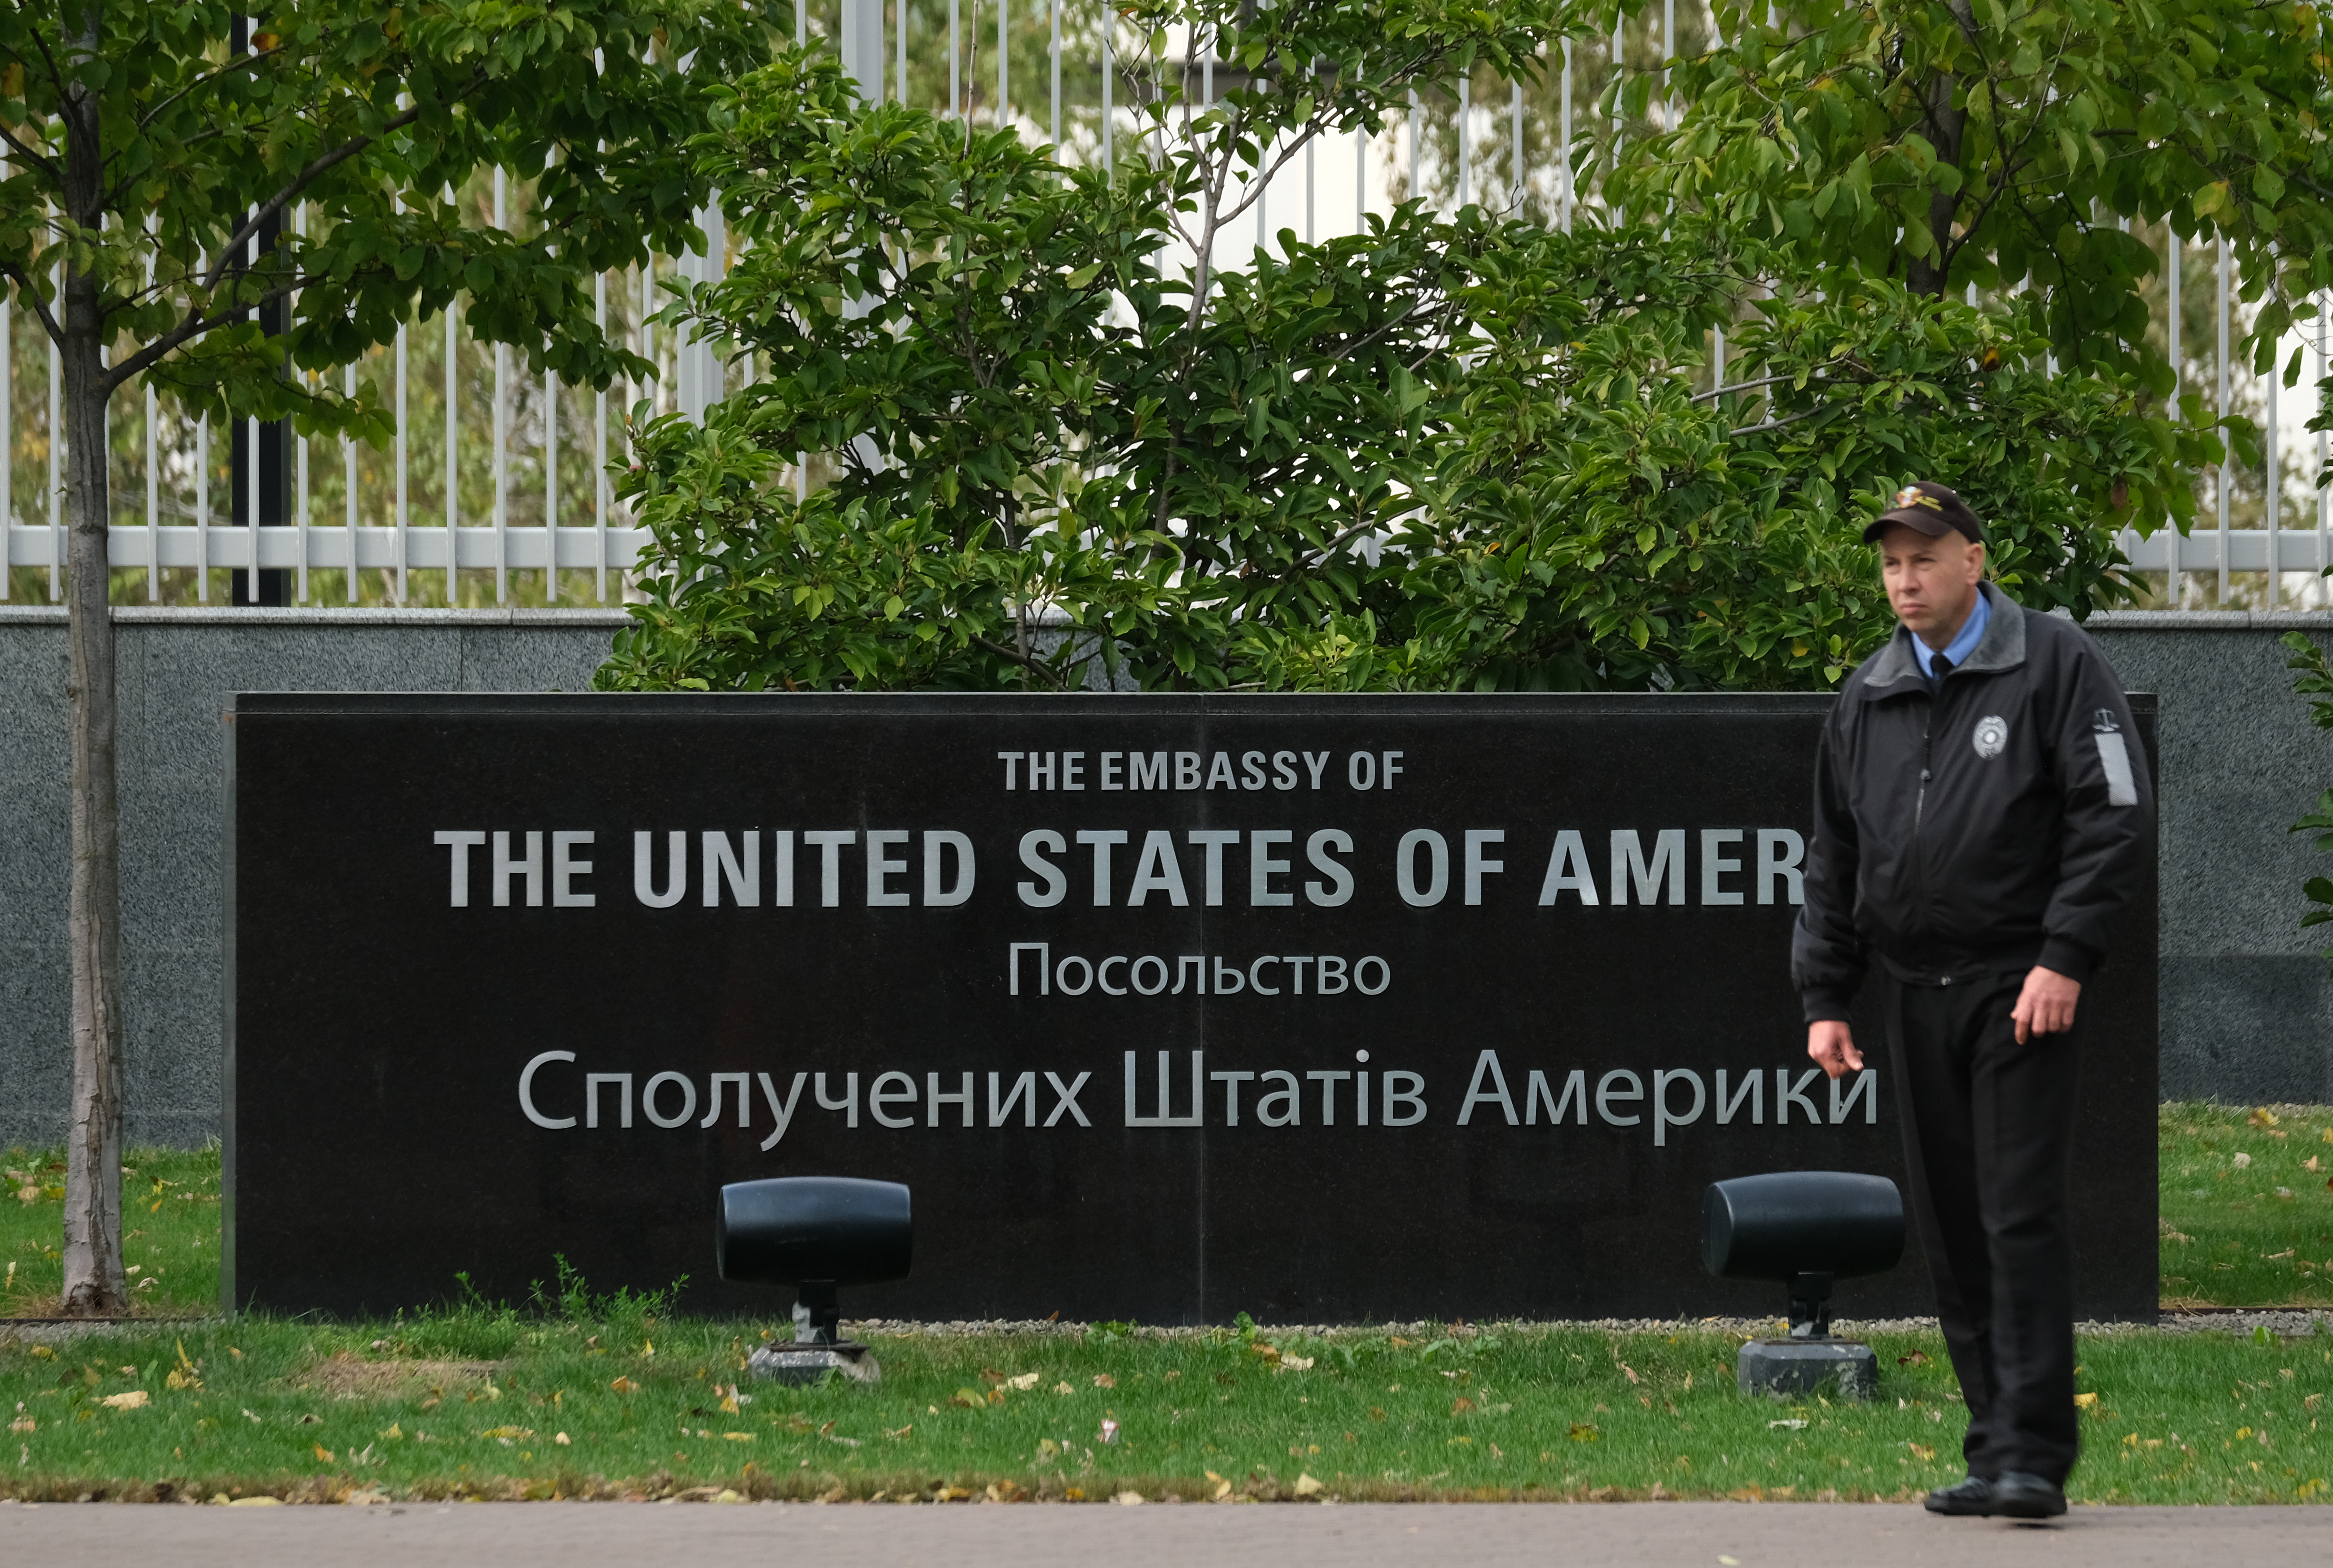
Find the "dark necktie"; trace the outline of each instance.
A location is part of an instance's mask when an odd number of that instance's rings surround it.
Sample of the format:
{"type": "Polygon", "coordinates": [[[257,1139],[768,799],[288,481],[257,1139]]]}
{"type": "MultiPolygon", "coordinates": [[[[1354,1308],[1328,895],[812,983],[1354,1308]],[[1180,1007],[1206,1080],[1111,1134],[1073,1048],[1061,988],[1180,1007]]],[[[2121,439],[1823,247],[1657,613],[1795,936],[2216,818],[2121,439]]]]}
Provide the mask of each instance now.
{"type": "Polygon", "coordinates": [[[1952,661],[1940,653],[1934,656],[1932,662],[1933,679],[1938,683],[1954,668],[1952,661]]]}

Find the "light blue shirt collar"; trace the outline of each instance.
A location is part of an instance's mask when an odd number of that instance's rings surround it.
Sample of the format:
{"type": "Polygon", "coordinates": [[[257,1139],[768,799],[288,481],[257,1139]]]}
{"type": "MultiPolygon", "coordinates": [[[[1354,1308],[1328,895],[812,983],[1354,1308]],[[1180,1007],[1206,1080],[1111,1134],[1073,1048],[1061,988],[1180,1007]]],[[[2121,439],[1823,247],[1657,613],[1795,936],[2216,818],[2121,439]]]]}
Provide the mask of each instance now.
{"type": "MultiPolygon", "coordinates": [[[[1963,666],[1981,640],[1989,622],[1991,611],[1989,600],[1980,584],[1973,608],[1960,630],[1943,653],[1954,669],[1963,666]]],[[[1937,653],[1915,633],[1911,638],[1912,648],[1923,675],[1933,681],[1935,678],[1933,665],[1937,653]]]]}

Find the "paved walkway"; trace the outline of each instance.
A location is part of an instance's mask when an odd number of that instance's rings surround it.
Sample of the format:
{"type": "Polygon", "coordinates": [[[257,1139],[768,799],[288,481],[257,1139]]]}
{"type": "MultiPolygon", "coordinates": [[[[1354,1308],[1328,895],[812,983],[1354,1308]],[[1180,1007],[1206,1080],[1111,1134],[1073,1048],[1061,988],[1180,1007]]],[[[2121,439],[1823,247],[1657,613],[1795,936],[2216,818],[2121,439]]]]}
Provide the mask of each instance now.
{"type": "Polygon", "coordinates": [[[349,1568],[445,1563],[514,1568],[660,1568],[686,1562],[910,1565],[995,1565],[1003,1568],[1183,1568],[1193,1563],[1265,1568],[1419,1568],[1426,1564],[1638,1564],[1782,1568],[1883,1564],[1887,1568],[2188,1568],[2215,1561],[2323,1564],[2333,1539],[2333,1508],[2299,1505],[2238,1508],[2079,1508],[2050,1527],[1929,1518],[1914,1506],[1878,1505],[1656,1503],[1619,1505],[1121,1506],[881,1506],[494,1504],[266,1508],[0,1504],[0,1563],[153,1562],[181,1568],[349,1568]]]}

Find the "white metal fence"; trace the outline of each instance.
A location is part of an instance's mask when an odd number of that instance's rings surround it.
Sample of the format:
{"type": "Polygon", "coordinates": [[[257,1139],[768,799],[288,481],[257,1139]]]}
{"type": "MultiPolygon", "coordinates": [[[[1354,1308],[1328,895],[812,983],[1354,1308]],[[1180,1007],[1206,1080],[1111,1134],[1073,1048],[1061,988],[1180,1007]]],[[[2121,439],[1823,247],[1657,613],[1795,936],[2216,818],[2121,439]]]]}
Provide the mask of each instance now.
{"type": "MultiPolygon", "coordinates": [[[[649,324],[660,275],[710,279],[727,265],[728,248],[718,209],[699,214],[709,250],[599,280],[598,319],[658,368],[655,380],[597,393],[514,374],[509,351],[465,341],[456,308],[399,329],[396,341],[341,373],[351,390],[363,375],[388,390],[396,436],[385,451],[346,441],[296,444],[290,525],[235,525],[225,433],[182,417],[152,390],[112,414],[113,567],[144,574],[148,601],[213,601],[218,572],[281,569],[294,574],[297,602],[457,603],[467,598],[600,603],[619,596],[647,536],[612,499],[605,469],[630,401],[695,415],[752,371],[649,324]]],[[[1537,212],[1567,226],[1628,128],[1591,110],[1611,71],[1666,72],[1665,62],[1715,35],[1702,1],[1661,0],[1600,39],[1565,40],[1541,85],[1462,82],[1455,104],[1420,104],[1380,138],[1311,148],[1257,207],[1256,244],[1268,244],[1274,217],[1303,236],[1351,231],[1410,193],[1537,212]],[[1338,168],[1349,158],[1353,224],[1345,226],[1338,168]]],[[[2313,483],[2326,463],[2326,436],[2298,431],[2294,401],[2315,409],[2326,354],[2312,340],[2312,380],[2280,407],[2275,377],[2254,378],[2231,353],[2244,328],[2227,247],[2200,257],[2165,236],[2157,323],[2184,385],[2204,385],[2218,413],[2250,412],[2268,434],[2268,457],[2257,474],[2229,467],[2196,476],[2206,521],[2185,539],[2168,530],[2123,540],[2135,566],[2156,580],[2159,607],[2327,605],[2328,498],[2313,483]],[[2190,274],[2212,291],[2208,352],[2189,356],[2190,274]]],[[[1131,122],[1116,95],[1121,23],[1101,0],[1036,0],[1016,25],[1042,46],[1043,96],[1014,99],[1015,11],[995,3],[995,97],[981,104],[984,0],[938,1],[822,0],[840,11],[816,18],[797,0],[796,37],[831,39],[869,96],[917,101],[1047,138],[1069,157],[1109,156],[1131,122]],[[1064,54],[1076,77],[1095,79],[1099,95],[1064,101],[1064,54]]],[[[61,598],[64,561],[58,356],[28,313],[0,295],[0,518],[5,524],[0,596],[61,598]]],[[[493,169],[458,194],[506,226],[525,193],[493,169]]],[[[1215,94],[1212,39],[1182,39],[1204,101],[1215,94]]],[[[260,515],[257,462],[246,466],[245,516],[260,515]]],[[[1674,112],[1656,100],[1655,125],[1674,112]]]]}

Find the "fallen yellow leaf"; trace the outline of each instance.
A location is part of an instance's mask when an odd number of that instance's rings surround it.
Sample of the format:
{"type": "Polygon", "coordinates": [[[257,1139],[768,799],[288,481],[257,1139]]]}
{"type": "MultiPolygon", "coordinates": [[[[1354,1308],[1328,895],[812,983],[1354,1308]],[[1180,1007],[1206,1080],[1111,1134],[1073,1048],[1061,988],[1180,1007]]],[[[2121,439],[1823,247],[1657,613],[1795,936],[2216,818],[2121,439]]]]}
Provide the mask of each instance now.
{"type": "Polygon", "coordinates": [[[2081,1392],[2075,1396],[2075,1403],[2078,1409],[2086,1411],[2095,1409],[2098,1400],[2098,1395],[2095,1392],[2081,1392]]]}
{"type": "Polygon", "coordinates": [[[1298,1496],[1310,1496],[1317,1495],[1325,1489],[1323,1484],[1308,1473],[1301,1473],[1292,1489],[1298,1496]]]}
{"type": "Polygon", "coordinates": [[[313,1448],[313,1451],[318,1458],[323,1462],[330,1463],[334,1461],[336,1456],[332,1450],[325,1448],[320,1444],[315,1444],[313,1448]]]}
{"type": "Polygon", "coordinates": [[[149,1404],[150,1397],[147,1390],[135,1390],[102,1398],[99,1402],[105,1407],[117,1409],[131,1409],[142,1408],[149,1404]]]}

